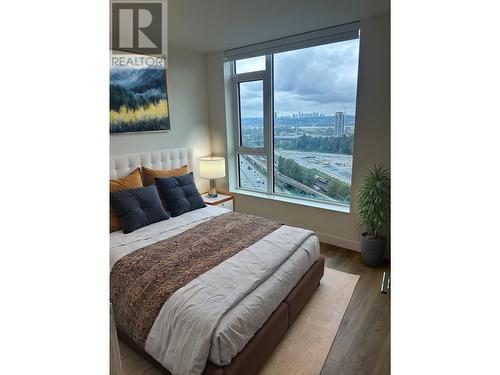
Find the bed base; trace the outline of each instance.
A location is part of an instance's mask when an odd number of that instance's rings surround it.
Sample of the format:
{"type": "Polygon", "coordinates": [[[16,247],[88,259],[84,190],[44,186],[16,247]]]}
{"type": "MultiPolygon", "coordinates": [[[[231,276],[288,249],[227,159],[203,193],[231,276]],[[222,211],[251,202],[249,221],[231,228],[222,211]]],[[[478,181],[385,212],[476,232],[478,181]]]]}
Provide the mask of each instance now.
{"type": "MultiPolygon", "coordinates": [[[[320,256],[319,260],[314,263],[288,295],[254,336],[237,356],[233,358],[231,364],[222,367],[208,362],[203,373],[205,375],[253,375],[258,372],[293,322],[297,317],[303,307],[317,288],[324,273],[324,258],[320,256]]],[[[171,375],[169,371],[122,332],[118,331],[119,338],[136,351],[153,365],[166,374],[171,375]]]]}

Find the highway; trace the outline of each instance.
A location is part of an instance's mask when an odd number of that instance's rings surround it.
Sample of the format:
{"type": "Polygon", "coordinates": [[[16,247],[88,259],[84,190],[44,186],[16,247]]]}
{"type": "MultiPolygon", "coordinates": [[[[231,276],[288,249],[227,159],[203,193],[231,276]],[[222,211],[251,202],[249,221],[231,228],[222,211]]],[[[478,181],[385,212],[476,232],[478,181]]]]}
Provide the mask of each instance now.
{"type": "MultiPolygon", "coordinates": [[[[259,165],[262,169],[267,169],[267,166],[263,162],[252,156],[241,157],[240,166],[240,182],[241,186],[263,191],[267,191],[267,180],[265,175],[252,165],[252,163],[259,165]]],[[[276,176],[279,181],[286,183],[299,189],[309,194],[328,200],[332,200],[332,198],[303,184],[284,175],[279,172],[276,172],[276,176]]]]}
{"type": "MultiPolygon", "coordinates": [[[[251,158],[253,162],[261,164],[257,159],[249,156],[240,156],[240,186],[262,191],[267,191],[267,177],[256,168],[252,165],[246,160],[251,158]]],[[[263,169],[266,169],[265,165],[263,169]]]]}
{"type": "Polygon", "coordinates": [[[288,177],[284,175],[279,172],[276,172],[277,178],[281,181],[291,185],[315,196],[319,196],[327,200],[332,200],[332,198],[303,184],[288,177]]]}

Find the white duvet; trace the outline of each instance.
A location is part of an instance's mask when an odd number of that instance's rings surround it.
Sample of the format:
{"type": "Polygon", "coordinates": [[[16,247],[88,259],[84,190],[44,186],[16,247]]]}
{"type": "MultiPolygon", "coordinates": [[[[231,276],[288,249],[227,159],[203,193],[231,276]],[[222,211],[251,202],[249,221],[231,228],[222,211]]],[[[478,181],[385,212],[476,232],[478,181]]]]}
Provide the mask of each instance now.
{"type": "MultiPolygon", "coordinates": [[[[311,231],[287,226],[282,227],[192,281],[174,293],[163,306],[147,338],[145,350],[174,374],[201,374],[207,360],[219,365],[227,365],[244,347],[310,267],[319,257],[319,240],[311,231]]],[[[110,237],[111,247],[110,259],[111,267],[124,255],[148,245],[171,237],[196,225],[228,211],[222,208],[209,206],[171,219],[147,226],[127,235],[120,231],[112,233],[110,237]]]]}

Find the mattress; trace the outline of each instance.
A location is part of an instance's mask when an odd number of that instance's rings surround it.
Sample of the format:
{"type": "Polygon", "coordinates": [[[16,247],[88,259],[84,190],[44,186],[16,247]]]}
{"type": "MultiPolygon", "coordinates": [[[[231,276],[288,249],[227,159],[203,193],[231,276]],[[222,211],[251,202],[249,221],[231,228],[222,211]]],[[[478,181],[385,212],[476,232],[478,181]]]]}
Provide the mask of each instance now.
{"type": "MultiPolygon", "coordinates": [[[[264,281],[228,310],[217,323],[211,339],[208,359],[215,364],[221,366],[229,364],[264,323],[315,261],[319,259],[319,239],[313,235],[307,235],[294,252],[264,281]]],[[[120,231],[110,234],[110,263],[111,267],[122,257],[134,251],[181,233],[205,221],[229,211],[212,205],[165,221],[153,224],[126,235],[120,231]]],[[[245,271],[241,266],[251,270],[258,270],[268,255],[272,257],[272,251],[263,251],[267,245],[270,249],[277,243],[290,241],[295,231],[304,231],[297,228],[283,226],[252,246],[261,252],[258,257],[252,248],[238,256],[242,258],[238,266],[230,258],[216,268],[199,277],[206,283],[212,278],[212,283],[216,278],[233,274],[235,279],[245,271]]],[[[145,348],[147,352],[169,369],[174,365],[168,362],[168,349],[165,345],[168,333],[165,328],[172,312],[168,300],[158,316],[149,334],[145,348]]],[[[174,296],[178,299],[188,298],[196,300],[196,294],[189,294],[198,280],[193,280],[193,282],[178,290],[174,296]]]]}

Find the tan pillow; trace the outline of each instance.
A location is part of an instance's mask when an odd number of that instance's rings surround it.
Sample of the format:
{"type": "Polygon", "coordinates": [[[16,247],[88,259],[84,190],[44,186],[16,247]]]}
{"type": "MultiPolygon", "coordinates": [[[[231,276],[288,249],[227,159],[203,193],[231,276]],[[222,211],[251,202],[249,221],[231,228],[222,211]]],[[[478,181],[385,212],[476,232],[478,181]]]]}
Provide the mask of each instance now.
{"type": "MultiPolygon", "coordinates": [[[[138,168],[127,176],[118,179],[110,180],[110,192],[126,189],[138,188],[143,187],[140,171],[140,168],[138,168]]],[[[110,207],[110,232],[113,232],[117,230],[121,229],[118,217],[110,207]]]]}
{"type": "Polygon", "coordinates": [[[144,185],[147,186],[153,184],[155,178],[169,177],[174,176],[181,176],[189,173],[188,166],[184,165],[178,168],[167,170],[160,170],[150,169],[142,166],[143,175],[144,179],[144,185]]]}

